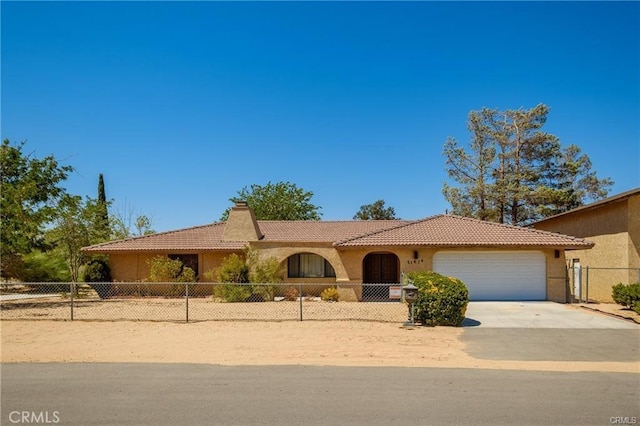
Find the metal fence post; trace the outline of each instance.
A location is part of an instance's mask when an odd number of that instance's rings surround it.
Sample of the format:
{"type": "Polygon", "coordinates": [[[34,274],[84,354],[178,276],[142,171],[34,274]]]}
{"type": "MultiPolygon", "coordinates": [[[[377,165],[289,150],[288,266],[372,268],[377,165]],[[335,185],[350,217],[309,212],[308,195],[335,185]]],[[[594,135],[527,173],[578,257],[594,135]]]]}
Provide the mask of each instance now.
{"type": "Polygon", "coordinates": [[[586,285],[585,290],[586,295],[585,296],[585,303],[589,304],[589,266],[586,266],[586,270],[585,285],[586,285]]]}
{"type": "Polygon", "coordinates": [[[302,299],[303,301],[302,288],[302,283],[299,283],[299,305],[300,321],[303,321],[303,306],[302,299]]]}
{"type": "Polygon", "coordinates": [[[72,322],[74,319],[74,300],[75,284],[76,283],[72,282],[70,284],[70,318],[72,322]]]}
{"type": "Polygon", "coordinates": [[[189,284],[187,283],[185,283],[185,290],[186,308],[186,321],[188,324],[189,320],[189,284]]]}

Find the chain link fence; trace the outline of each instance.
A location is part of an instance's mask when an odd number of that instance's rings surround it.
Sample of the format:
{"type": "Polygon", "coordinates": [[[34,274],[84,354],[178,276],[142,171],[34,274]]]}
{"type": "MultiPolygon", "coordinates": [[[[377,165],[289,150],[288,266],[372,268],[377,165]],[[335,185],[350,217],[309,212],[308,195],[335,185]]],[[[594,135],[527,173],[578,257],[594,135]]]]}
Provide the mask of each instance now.
{"type": "Polygon", "coordinates": [[[570,266],[567,271],[567,278],[568,288],[571,296],[569,302],[590,303],[613,303],[612,292],[613,286],[621,283],[626,285],[638,282],[640,282],[640,268],[613,268],[582,266],[570,266]]]}
{"type": "Polygon", "coordinates": [[[387,322],[402,322],[407,320],[408,308],[400,299],[401,288],[399,284],[366,284],[329,286],[323,284],[253,284],[180,283],[25,283],[0,285],[0,320],[79,320],[104,321],[162,321],[187,322],[219,320],[224,321],[264,321],[353,320],[387,322]]]}

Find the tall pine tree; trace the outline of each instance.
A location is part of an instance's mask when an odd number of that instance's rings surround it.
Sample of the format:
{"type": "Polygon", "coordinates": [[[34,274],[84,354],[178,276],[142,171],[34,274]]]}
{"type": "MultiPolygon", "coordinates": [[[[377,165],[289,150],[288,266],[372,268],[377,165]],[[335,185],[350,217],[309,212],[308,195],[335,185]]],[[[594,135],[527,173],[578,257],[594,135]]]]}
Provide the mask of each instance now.
{"type": "Polygon", "coordinates": [[[605,197],[612,182],[609,178],[600,179],[592,169],[590,159],[574,144],[563,150],[559,138],[542,130],[547,119],[549,108],[541,104],[529,110],[522,109],[501,111],[487,108],[469,113],[468,127],[471,133],[471,138],[467,148],[461,147],[455,139],[450,138],[445,142],[443,154],[446,159],[446,168],[449,176],[457,185],[444,184],[443,193],[452,206],[455,214],[515,225],[525,225],[549,215],[566,211],[588,202],[605,197]]]}
{"type": "Polygon", "coordinates": [[[96,230],[101,239],[105,240],[109,240],[111,232],[110,228],[108,212],[108,207],[109,203],[107,202],[104,181],[103,174],[99,174],[98,189],[97,209],[96,226],[96,230]]]}

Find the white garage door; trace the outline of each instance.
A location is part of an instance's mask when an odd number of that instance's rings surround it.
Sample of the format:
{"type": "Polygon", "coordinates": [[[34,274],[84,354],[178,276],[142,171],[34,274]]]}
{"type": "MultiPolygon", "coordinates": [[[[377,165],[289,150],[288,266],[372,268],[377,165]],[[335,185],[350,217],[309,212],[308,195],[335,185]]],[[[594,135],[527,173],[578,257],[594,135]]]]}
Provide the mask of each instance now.
{"type": "Polygon", "coordinates": [[[434,271],[447,276],[451,276],[461,279],[468,287],[470,300],[546,300],[546,265],[544,253],[537,251],[508,251],[504,252],[476,251],[440,251],[433,256],[434,271]]]}

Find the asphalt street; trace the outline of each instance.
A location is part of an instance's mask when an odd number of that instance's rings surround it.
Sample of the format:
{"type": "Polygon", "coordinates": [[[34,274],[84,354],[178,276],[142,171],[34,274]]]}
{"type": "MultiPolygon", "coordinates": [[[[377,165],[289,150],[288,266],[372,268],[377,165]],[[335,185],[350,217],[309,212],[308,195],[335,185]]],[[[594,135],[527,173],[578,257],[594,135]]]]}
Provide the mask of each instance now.
{"type": "Polygon", "coordinates": [[[273,366],[238,367],[184,364],[3,364],[2,369],[2,425],[25,424],[16,421],[24,413],[51,424],[70,425],[450,425],[607,425],[617,418],[639,419],[639,376],[634,374],[538,372],[466,369],[273,366]]]}

